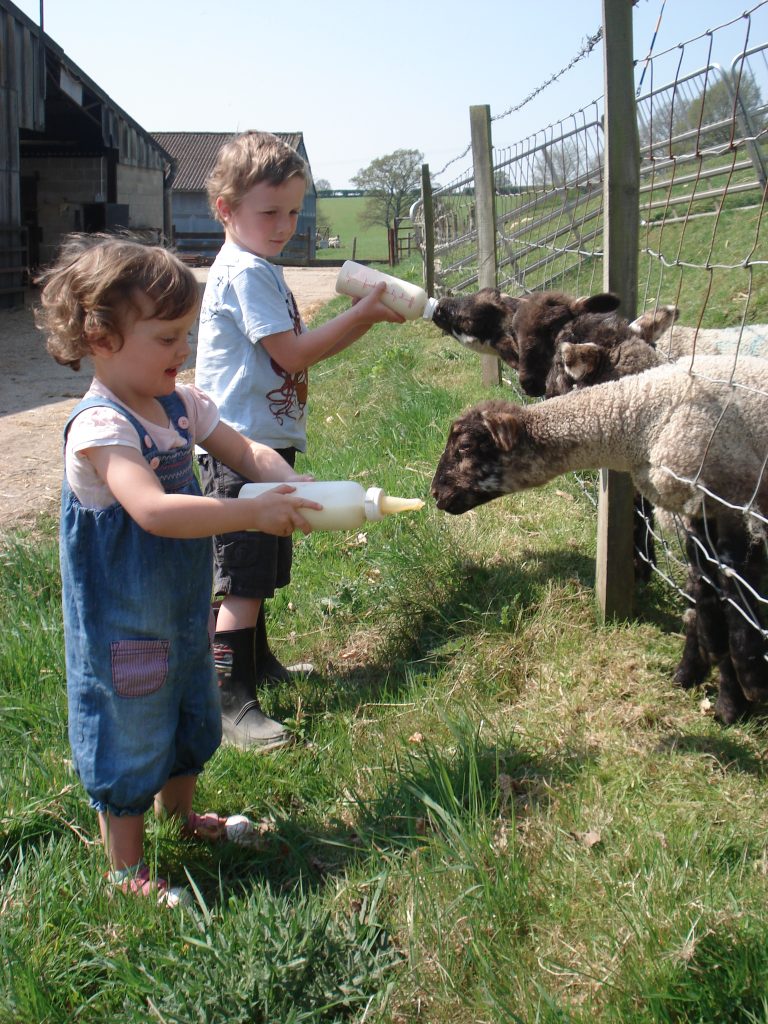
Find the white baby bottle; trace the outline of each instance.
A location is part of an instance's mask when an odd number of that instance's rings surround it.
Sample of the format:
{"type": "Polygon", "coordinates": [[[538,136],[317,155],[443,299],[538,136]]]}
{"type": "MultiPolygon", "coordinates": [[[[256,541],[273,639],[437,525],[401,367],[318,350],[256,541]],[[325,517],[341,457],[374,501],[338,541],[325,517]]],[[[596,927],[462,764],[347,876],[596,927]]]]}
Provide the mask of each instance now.
{"type": "Polygon", "coordinates": [[[438,299],[429,297],[424,289],[417,285],[400,279],[367,266],[349,260],[344,262],[339,272],[335,286],[337,293],[357,298],[364,298],[382,281],[386,283],[386,290],[380,299],[384,304],[407,319],[412,320],[420,316],[425,319],[431,319],[438,299]]]}
{"type": "MultiPolygon", "coordinates": [[[[322,510],[301,508],[300,513],[315,530],[343,530],[356,529],[367,521],[382,521],[385,516],[405,511],[422,509],[425,505],[421,499],[410,499],[388,496],[381,488],[373,486],[365,489],[357,482],[332,480],[328,481],[292,481],[288,484],[295,489],[295,495],[317,502],[323,506],[322,510]]],[[[239,498],[254,498],[281,485],[275,482],[265,483],[244,483],[239,493],[239,498]]]]}

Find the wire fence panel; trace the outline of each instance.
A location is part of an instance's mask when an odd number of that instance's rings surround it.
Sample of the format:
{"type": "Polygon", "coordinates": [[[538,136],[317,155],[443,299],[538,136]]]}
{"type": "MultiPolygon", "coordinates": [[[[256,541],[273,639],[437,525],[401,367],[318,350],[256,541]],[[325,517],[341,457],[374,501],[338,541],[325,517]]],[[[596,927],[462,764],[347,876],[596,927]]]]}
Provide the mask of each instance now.
{"type": "MultiPolygon", "coordinates": [[[[728,405],[759,389],[750,378],[745,356],[768,357],[768,230],[765,215],[768,186],[768,41],[768,11],[765,1],[733,20],[644,60],[636,102],[640,148],[638,313],[661,306],[677,307],[678,321],[655,342],[660,356],[685,359],[688,372],[699,375],[702,357],[715,354],[728,357],[728,397],[720,419],[728,419],[728,405]]],[[[515,296],[550,289],[581,296],[603,290],[604,102],[600,97],[564,119],[514,143],[496,149],[500,129],[494,128],[494,169],[499,288],[515,296]]],[[[649,534],[656,539],[653,571],[689,603],[692,599],[687,579],[690,562],[764,639],[766,597],[752,575],[741,575],[737,566],[720,562],[718,536],[691,534],[690,523],[667,517],[662,528],[649,519],[649,534]]],[[[710,522],[741,517],[752,542],[758,537],[766,560],[768,432],[768,395],[766,400],[764,451],[734,451],[732,464],[713,477],[705,465],[709,445],[685,482],[701,493],[710,522]]],[[[433,184],[435,243],[435,295],[471,293],[477,290],[477,234],[472,171],[444,185],[433,184]]],[[[583,477],[585,492],[595,501],[595,474],[583,477]]],[[[420,211],[417,203],[413,215],[418,229],[420,211]]],[[[515,385],[517,376],[510,370],[506,376],[515,385]]],[[[711,430],[724,429],[717,419],[711,430]]]]}

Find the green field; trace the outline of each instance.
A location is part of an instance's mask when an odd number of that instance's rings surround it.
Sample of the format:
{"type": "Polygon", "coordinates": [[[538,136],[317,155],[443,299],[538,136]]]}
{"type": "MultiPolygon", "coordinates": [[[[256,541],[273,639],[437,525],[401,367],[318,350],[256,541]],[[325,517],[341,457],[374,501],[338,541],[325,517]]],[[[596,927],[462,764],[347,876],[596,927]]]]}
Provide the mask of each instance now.
{"type": "MultiPolygon", "coordinates": [[[[148,857],[162,873],[195,889],[196,909],[174,913],[140,900],[107,898],[96,821],[69,761],[55,522],[3,537],[0,561],[0,1022],[11,1024],[572,1024],[768,1024],[768,726],[763,716],[727,730],[715,724],[700,692],[675,690],[670,679],[683,644],[676,596],[655,579],[639,593],[637,618],[601,627],[594,606],[595,513],[570,477],[454,518],[437,511],[428,486],[453,416],[486,394],[476,358],[425,322],[378,326],[350,349],[312,369],[309,450],[297,466],[322,478],[348,478],[426,500],[425,509],[351,532],[296,535],[293,583],[267,604],[273,645],[283,661],[311,660],[316,673],[260,695],[266,710],[290,724],[298,743],[263,758],[221,748],[201,778],[197,809],[248,813],[265,824],[262,850],[196,847],[166,822],[148,824],[148,857]]],[[[346,305],[340,297],[321,314],[321,320],[346,305]]]]}
{"type": "Polygon", "coordinates": [[[342,245],[337,249],[317,249],[316,256],[318,260],[354,259],[365,261],[388,261],[387,231],[382,225],[362,228],[358,219],[368,200],[358,197],[318,198],[318,224],[328,223],[330,236],[339,236],[342,245]]]}

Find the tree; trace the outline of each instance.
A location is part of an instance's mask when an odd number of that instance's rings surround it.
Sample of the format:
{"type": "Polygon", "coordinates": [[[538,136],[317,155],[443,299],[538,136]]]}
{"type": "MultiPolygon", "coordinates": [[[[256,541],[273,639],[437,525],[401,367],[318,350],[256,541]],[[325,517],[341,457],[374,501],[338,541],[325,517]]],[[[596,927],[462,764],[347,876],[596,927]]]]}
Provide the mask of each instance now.
{"type": "MultiPolygon", "coordinates": [[[[664,153],[670,138],[676,139],[671,149],[677,154],[689,153],[696,147],[704,148],[728,145],[733,131],[736,141],[744,136],[745,128],[739,117],[739,107],[735,108],[733,95],[726,81],[721,78],[709,82],[706,90],[681,89],[669,95],[661,94],[655,98],[653,108],[653,141],[657,156],[664,153]]],[[[763,132],[766,123],[760,86],[752,73],[745,70],[739,84],[740,104],[749,114],[754,132],[763,132]]],[[[640,124],[641,146],[648,146],[651,141],[650,108],[642,116],[640,124]]]]}
{"type": "MultiPolygon", "coordinates": [[[[697,131],[701,122],[703,129],[713,124],[718,126],[705,132],[703,146],[729,144],[732,132],[737,140],[744,135],[743,128],[737,120],[734,128],[734,116],[738,117],[738,107],[735,107],[733,95],[725,79],[720,79],[709,85],[708,89],[684,104],[675,119],[675,132],[697,131]]],[[[739,98],[742,105],[756,122],[754,128],[759,131],[763,128],[764,119],[757,112],[762,106],[761,90],[753,74],[745,71],[739,84],[739,98]]]]}
{"type": "Polygon", "coordinates": [[[366,226],[381,225],[388,229],[394,225],[395,219],[406,215],[415,197],[420,192],[421,166],[425,157],[420,151],[401,149],[376,159],[367,167],[359,171],[350,181],[370,195],[360,219],[366,226]]]}
{"type": "Polygon", "coordinates": [[[323,191],[332,191],[332,187],[330,183],[327,179],[319,179],[315,181],[315,187],[318,192],[323,191]]]}

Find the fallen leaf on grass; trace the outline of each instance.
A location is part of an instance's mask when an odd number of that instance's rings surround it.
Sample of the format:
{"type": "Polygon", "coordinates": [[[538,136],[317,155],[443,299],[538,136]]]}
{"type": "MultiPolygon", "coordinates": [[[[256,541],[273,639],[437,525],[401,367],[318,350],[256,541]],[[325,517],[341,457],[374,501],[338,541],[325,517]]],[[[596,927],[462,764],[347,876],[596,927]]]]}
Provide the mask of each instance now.
{"type": "Polygon", "coordinates": [[[590,849],[601,843],[602,839],[600,831],[595,830],[590,830],[583,833],[575,832],[570,835],[588,849],[590,849]]]}

